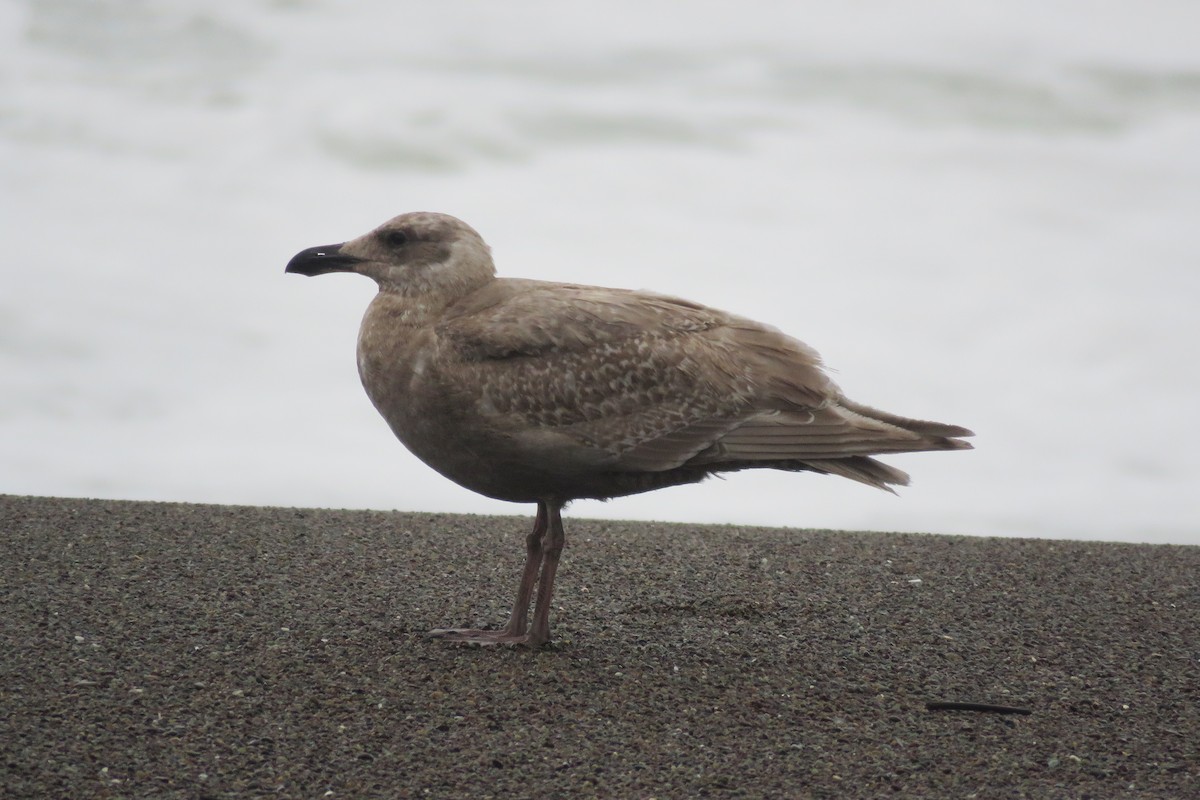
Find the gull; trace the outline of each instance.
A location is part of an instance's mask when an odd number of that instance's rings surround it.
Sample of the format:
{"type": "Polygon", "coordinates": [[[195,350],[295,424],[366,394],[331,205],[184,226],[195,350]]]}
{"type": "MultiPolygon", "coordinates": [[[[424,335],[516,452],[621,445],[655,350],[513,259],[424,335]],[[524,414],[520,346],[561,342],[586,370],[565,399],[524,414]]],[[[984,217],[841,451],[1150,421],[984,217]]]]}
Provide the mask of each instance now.
{"type": "Polygon", "coordinates": [[[565,541],[561,512],[570,500],[614,498],[699,481],[716,474],[758,468],[836,475],[886,490],[908,483],[908,475],[871,457],[899,452],[971,449],[966,428],[897,416],[849,400],[825,372],[816,350],[770,326],[686,300],[650,292],[497,277],[489,247],[471,226],[445,213],[415,212],[401,215],[348,242],[305,249],[290,259],[285,272],[311,276],[340,272],[361,274],[379,285],[362,321],[357,346],[358,370],[367,395],[401,443],[429,467],[467,489],[503,501],[537,504],[536,519],[526,539],[526,560],[508,623],[501,629],[437,629],[430,634],[454,642],[540,646],[550,641],[550,612],[555,578],[565,541]]]}

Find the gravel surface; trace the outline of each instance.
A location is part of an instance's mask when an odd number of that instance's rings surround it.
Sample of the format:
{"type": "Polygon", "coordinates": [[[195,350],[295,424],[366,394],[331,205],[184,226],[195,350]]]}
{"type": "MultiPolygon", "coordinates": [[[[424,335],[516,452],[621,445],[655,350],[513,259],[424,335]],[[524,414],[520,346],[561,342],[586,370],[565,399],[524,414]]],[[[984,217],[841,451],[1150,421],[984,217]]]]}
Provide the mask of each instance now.
{"type": "Polygon", "coordinates": [[[1200,547],[566,520],[568,541],[555,600],[555,644],[540,652],[447,645],[422,635],[433,627],[504,624],[520,568],[528,518],[234,507],[1,496],[0,791],[4,798],[728,797],[1179,798],[1200,796],[1200,547]],[[1029,715],[926,708],[940,700],[1028,708],[1029,715]]]}

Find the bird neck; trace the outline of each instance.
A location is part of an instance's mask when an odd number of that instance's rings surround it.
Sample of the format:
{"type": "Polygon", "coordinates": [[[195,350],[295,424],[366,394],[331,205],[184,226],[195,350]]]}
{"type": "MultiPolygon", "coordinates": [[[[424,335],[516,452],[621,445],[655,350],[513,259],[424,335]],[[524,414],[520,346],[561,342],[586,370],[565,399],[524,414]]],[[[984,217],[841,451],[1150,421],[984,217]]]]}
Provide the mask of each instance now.
{"type": "Polygon", "coordinates": [[[400,326],[422,327],[433,323],[452,300],[439,294],[410,295],[381,288],[368,307],[364,319],[364,324],[382,324],[389,327],[400,326]]]}

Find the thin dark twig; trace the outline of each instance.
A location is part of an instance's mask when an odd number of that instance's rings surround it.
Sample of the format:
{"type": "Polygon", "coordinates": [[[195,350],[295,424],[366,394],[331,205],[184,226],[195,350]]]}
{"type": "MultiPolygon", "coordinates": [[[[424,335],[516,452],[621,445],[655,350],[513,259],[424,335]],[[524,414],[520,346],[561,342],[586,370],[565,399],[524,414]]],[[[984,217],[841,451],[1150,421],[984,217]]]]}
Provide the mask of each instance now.
{"type": "Polygon", "coordinates": [[[942,710],[958,710],[1027,715],[1031,714],[1033,710],[1026,708],[983,703],[969,702],[944,701],[931,701],[926,703],[926,708],[931,711],[942,710]]]}

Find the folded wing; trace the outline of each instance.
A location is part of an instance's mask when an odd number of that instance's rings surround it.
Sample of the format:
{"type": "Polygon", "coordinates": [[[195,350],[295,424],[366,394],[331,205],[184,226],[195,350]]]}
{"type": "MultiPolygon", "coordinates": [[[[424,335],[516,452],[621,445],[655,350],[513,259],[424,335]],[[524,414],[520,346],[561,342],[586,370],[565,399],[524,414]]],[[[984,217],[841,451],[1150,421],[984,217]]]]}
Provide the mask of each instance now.
{"type": "Polygon", "coordinates": [[[810,347],[766,325],[684,301],[652,294],[524,281],[503,282],[491,298],[475,298],[475,307],[460,310],[443,329],[484,391],[483,406],[519,434],[521,429],[556,432],[605,455],[595,462],[612,471],[653,472],[701,468],[713,472],[763,467],[835,474],[883,488],[908,482],[905,473],[869,458],[873,455],[926,450],[970,449],[968,429],[889,414],[848,400],[821,368],[819,356],[810,347]]]}

